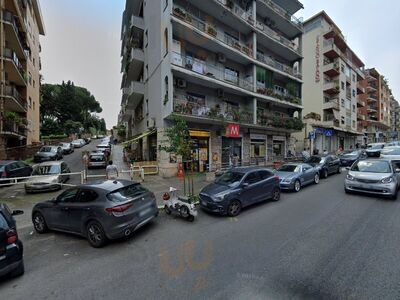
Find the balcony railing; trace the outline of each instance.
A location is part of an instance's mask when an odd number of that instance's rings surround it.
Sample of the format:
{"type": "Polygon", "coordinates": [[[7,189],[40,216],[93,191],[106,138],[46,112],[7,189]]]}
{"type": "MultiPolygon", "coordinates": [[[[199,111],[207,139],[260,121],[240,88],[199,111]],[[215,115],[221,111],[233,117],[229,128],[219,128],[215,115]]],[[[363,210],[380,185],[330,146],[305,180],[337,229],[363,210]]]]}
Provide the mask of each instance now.
{"type": "Polygon", "coordinates": [[[339,99],[337,98],[333,98],[325,97],[323,107],[323,109],[331,109],[340,110],[339,103],[339,99]]]}
{"type": "Polygon", "coordinates": [[[21,96],[15,87],[11,86],[5,86],[4,89],[4,96],[13,97],[26,111],[27,107],[27,103],[21,96]]]}
{"type": "Polygon", "coordinates": [[[300,30],[303,31],[303,28],[302,21],[297,18],[293,15],[292,15],[283,8],[278,5],[272,1],[270,0],[261,0],[261,2],[265,3],[265,4],[277,13],[290,22],[300,30]]]}
{"type": "Polygon", "coordinates": [[[8,48],[4,48],[3,55],[6,58],[12,60],[20,73],[25,82],[27,77],[23,67],[14,51],[8,48]]]}
{"type": "Polygon", "coordinates": [[[253,113],[239,108],[224,107],[224,103],[217,104],[213,107],[209,107],[204,104],[199,103],[191,101],[187,96],[179,94],[174,94],[174,112],[180,114],[211,119],[216,120],[225,121],[229,121],[247,124],[253,124],[253,113]]]}
{"type": "Polygon", "coordinates": [[[17,122],[10,120],[4,120],[0,123],[1,127],[0,134],[7,135],[7,134],[11,135],[15,135],[26,136],[27,134],[27,129],[25,125],[17,123],[17,122]]]}
{"type": "Polygon", "coordinates": [[[221,42],[245,54],[250,57],[253,57],[253,52],[251,48],[250,48],[242,42],[235,39],[229,36],[224,33],[220,32],[211,24],[204,22],[195,16],[189,13],[183,9],[179,7],[174,7],[173,15],[199,30],[211,36],[221,42]]]}
{"type": "Polygon", "coordinates": [[[253,92],[253,82],[248,80],[242,79],[231,74],[227,74],[225,68],[218,67],[216,66],[194,58],[193,57],[185,56],[175,52],[173,52],[171,58],[171,63],[174,65],[185,68],[185,69],[204,76],[210,78],[216,79],[224,82],[236,87],[239,87],[253,92]]]}
{"type": "Polygon", "coordinates": [[[293,68],[279,62],[272,57],[266,56],[262,54],[258,53],[257,54],[257,60],[258,60],[268,65],[284,72],[297,78],[302,79],[302,75],[299,71],[295,72],[293,68]]]}
{"type": "Polygon", "coordinates": [[[22,36],[17,24],[16,20],[12,12],[5,10],[3,10],[3,20],[6,22],[11,23],[16,35],[19,42],[22,48],[23,48],[23,44],[24,45],[22,36]]]}
{"type": "Polygon", "coordinates": [[[302,129],[304,125],[302,121],[300,119],[287,116],[276,115],[276,114],[269,112],[263,112],[258,111],[257,114],[257,125],[270,127],[283,128],[285,129],[298,131],[302,130],[302,129]]]}
{"type": "Polygon", "coordinates": [[[302,55],[301,49],[297,47],[295,43],[291,41],[282,35],[278,33],[265,24],[257,20],[256,27],[258,29],[271,38],[289,48],[293,51],[300,55],[302,55]]]}
{"type": "Polygon", "coordinates": [[[247,22],[252,25],[254,24],[254,20],[252,14],[244,10],[239,6],[236,3],[230,2],[227,0],[213,0],[220,3],[225,6],[225,8],[230,10],[233,14],[247,22]]]}

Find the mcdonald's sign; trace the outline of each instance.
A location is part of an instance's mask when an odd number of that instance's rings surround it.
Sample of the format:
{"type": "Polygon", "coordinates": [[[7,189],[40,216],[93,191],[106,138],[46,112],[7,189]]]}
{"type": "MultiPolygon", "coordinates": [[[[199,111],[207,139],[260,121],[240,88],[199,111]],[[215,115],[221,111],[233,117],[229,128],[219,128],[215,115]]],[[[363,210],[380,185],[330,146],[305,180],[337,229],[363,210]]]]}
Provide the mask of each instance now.
{"type": "Polygon", "coordinates": [[[240,125],[238,124],[228,124],[226,130],[226,137],[236,138],[240,137],[240,125]]]}

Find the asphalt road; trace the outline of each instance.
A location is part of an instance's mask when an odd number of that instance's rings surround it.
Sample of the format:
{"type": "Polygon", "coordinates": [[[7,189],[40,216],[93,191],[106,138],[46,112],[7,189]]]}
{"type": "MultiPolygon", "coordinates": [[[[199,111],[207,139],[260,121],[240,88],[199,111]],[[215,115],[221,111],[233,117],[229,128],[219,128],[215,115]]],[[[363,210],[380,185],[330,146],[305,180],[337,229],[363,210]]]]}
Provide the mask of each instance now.
{"type": "Polygon", "coordinates": [[[357,195],[346,195],[343,190],[343,174],[333,176],[296,193],[284,193],[280,202],[269,202],[246,209],[238,218],[218,217],[201,212],[193,224],[161,213],[155,221],[135,233],[132,237],[111,243],[103,249],[92,249],[83,238],[60,233],[36,234],[31,226],[22,228],[19,235],[24,242],[26,272],[24,276],[0,283],[0,299],[141,299],[280,299],[400,299],[400,269],[398,259],[400,243],[400,202],[357,195]]]}

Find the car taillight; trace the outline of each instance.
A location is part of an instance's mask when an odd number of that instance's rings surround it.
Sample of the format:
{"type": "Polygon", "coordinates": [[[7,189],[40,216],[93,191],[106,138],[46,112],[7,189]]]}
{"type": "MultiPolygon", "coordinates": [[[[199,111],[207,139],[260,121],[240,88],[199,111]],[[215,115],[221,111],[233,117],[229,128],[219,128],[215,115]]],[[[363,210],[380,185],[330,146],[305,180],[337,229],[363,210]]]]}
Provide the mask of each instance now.
{"type": "Polygon", "coordinates": [[[14,243],[17,242],[18,238],[18,236],[15,230],[9,230],[6,235],[7,236],[6,243],[7,244],[9,245],[14,243]]]}
{"type": "Polygon", "coordinates": [[[129,203],[127,204],[121,205],[108,208],[104,209],[109,213],[119,213],[123,212],[127,210],[134,205],[132,204],[134,203],[129,203]]]}

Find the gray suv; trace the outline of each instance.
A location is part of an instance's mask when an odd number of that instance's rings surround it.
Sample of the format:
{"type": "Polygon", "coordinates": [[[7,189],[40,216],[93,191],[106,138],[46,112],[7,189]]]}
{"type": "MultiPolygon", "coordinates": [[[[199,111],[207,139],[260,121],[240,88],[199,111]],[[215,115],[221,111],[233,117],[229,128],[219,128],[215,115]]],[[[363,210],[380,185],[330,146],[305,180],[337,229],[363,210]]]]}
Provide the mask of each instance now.
{"type": "Polygon", "coordinates": [[[242,208],[268,199],[276,201],[280,200],[280,191],[279,178],[269,169],[254,167],[241,167],[234,168],[224,173],[213,183],[206,186],[200,193],[200,207],[207,211],[224,215],[232,216],[236,216],[240,213],[242,208]]]}
{"type": "Polygon", "coordinates": [[[39,233],[44,233],[50,229],[60,231],[77,234],[87,238],[91,246],[96,247],[102,247],[110,239],[115,239],[129,235],[136,230],[150,221],[158,215],[158,209],[154,194],[137,183],[126,180],[106,180],[74,187],[67,190],[54,199],[36,204],[32,211],[32,219],[35,230],[39,233]]]}

